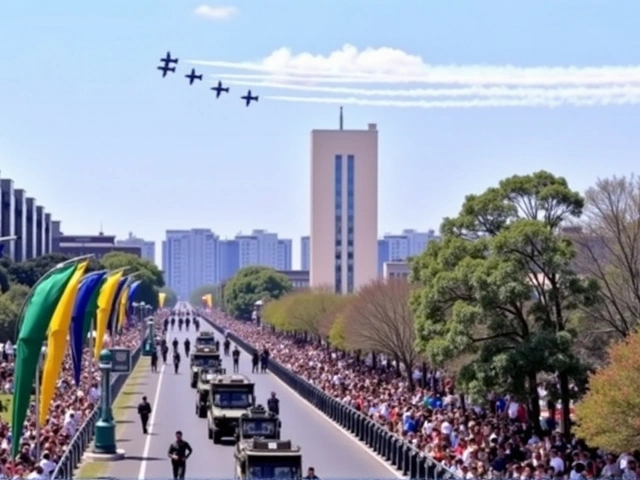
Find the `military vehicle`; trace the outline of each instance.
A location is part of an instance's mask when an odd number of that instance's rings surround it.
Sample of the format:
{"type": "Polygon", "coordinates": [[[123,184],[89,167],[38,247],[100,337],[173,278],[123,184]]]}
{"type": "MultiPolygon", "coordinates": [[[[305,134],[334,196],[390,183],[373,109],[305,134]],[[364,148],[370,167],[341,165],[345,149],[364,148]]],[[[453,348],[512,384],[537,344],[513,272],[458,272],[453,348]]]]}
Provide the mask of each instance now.
{"type": "Polygon", "coordinates": [[[191,388],[196,388],[198,377],[198,371],[202,368],[206,368],[210,369],[219,367],[221,364],[221,360],[220,355],[215,347],[207,346],[197,346],[195,350],[190,357],[191,374],[190,381],[191,388]]]}
{"type": "Polygon", "coordinates": [[[197,391],[195,405],[195,412],[198,417],[203,418],[207,417],[207,409],[210,393],[210,383],[220,375],[226,374],[226,369],[220,366],[212,368],[201,368],[198,373],[197,391]]]}
{"type": "Polygon", "coordinates": [[[250,408],[248,412],[242,415],[239,420],[236,438],[239,442],[255,437],[260,437],[266,439],[280,440],[280,435],[281,423],[276,414],[267,411],[262,404],[257,406],[250,408]]]}
{"type": "Polygon", "coordinates": [[[213,332],[200,332],[196,338],[195,343],[195,347],[203,346],[212,347],[215,345],[215,338],[213,332]]]}
{"type": "Polygon", "coordinates": [[[291,440],[271,440],[257,437],[242,441],[237,446],[235,454],[236,470],[236,478],[241,480],[256,479],[297,479],[302,478],[302,460],[301,447],[292,445],[291,440]]]}
{"type": "Polygon", "coordinates": [[[213,440],[213,444],[218,444],[224,438],[235,438],[236,432],[240,418],[243,414],[248,413],[249,409],[255,405],[254,384],[245,375],[219,375],[210,382],[207,418],[208,426],[208,437],[213,440]]]}

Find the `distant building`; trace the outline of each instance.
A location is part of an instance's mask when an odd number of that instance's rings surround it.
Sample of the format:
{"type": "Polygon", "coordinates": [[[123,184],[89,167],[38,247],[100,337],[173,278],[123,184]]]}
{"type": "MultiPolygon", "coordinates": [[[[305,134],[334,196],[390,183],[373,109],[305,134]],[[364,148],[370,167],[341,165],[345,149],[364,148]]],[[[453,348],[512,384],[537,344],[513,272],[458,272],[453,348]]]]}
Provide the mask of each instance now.
{"type": "Polygon", "coordinates": [[[252,233],[247,235],[241,234],[236,235],[235,240],[238,246],[239,269],[249,266],[264,266],[279,270],[287,270],[291,269],[292,243],[290,239],[279,239],[277,234],[268,232],[264,230],[253,230],[252,233]]]}
{"type": "Polygon", "coordinates": [[[310,285],[309,271],[301,270],[283,270],[278,273],[284,274],[291,282],[293,286],[294,290],[301,290],[308,289],[310,285]]]}
{"type": "Polygon", "coordinates": [[[239,250],[239,242],[234,239],[230,240],[222,240],[219,242],[220,254],[220,281],[225,282],[236,274],[240,267],[239,250]]]}
{"type": "Polygon", "coordinates": [[[288,271],[292,269],[292,239],[279,239],[277,248],[278,248],[276,268],[279,270],[284,270],[288,271]]]}
{"type": "Polygon", "coordinates": [[[101,232],[97,235],[66,235],[59,231],[59,224],[54,223],[51,230],[58,235],[52,238],[53,248],[53,252],[72,256],[93,255],[98,260],[102,258],[107,254],[113,252],[119,252],[131,254],[141,258],[141,248],[138,246],[121,246],[116,244],[115,235],[106,235],[101,232]]]}
{"type": "Polygon", "coordinates": [[[312,287],[329,287],[339,293],[353,293],[377,277],[378,183],[378,131],[375,124],[370,124],[366,130],[343,130],[341,121],[340,130],[312,130],[311,135],[311,216],[310,247],[310,279],[312,287]]]}
{"type": "Polygon", "coordinates": [[[412,257],[417,256],[425,251],[430,241],[438,240],[439,238],[432,229],[425,232],[420,232],[410,229],[406,229],[400,234],[385,234],[383,238],[378,241],[378,273],[380,277],[384,277],[383,272],[383,266],[385,262],[405,261],[412,257]]]}
{"type": "Polygon", "coordinates": [[[383,273],[382,277],[385,279],[408,279],[410,272],[410,268],[408,262],[404,261],[388,261],[383,263],[383,273]]]}
{"type": "Polygon", "coordinates": [[[219,284],[220,280],[219,238],[209,229],[192,229],[190,230],[166,230],[166,239],[162,245],[163,269],[167,286],[177,293],[181,300],[187,300],[193,291],[202,286],[219,284]]]}
{"type": "Polygon", "coordinates": [[[116,244],[120,246],[138,246],[141,250],[141,257],[150,261],[155,264],[156,246],[155,242],[145,240],[141,238],[136,237],[132,232],[129,232],[128,237],[125,239],[116,240],[116,244]]]}
{"type": "Polygon", "coordinates": [[[309,271],[310,267],[310,236],[303,236],[300,243],[301,251],[301,262],[300,266],[301,270],[305,271],[309,271]]]}

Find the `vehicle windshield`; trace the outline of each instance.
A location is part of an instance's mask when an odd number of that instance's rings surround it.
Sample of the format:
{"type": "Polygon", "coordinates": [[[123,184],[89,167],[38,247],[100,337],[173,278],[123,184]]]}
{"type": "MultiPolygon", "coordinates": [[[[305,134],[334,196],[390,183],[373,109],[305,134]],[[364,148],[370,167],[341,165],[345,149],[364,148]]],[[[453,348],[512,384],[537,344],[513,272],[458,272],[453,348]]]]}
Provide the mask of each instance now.
{"type": "Polygon", "coordinates": [[[299,466],[286,462],[279,463],[269,462],[269,464],[259,465],[250,465],[248,473],[248,478],[253,479],[296,479],[301,478],[301,470],[299,466]]]}
{"type": "Polygon", "coordinates": [[[268,437],[275,434],[276,426],[274,421],[268,420],[244,419],[242,421],[242,432],[244,436],[261,436],[268,437]]]}
{"type": "Polygon", "coordinates": [[[214,394],[214,405],[223,408],[247,408],[252,406],[252,394],[248,392],[236,391],[230,392],[218,392],[214,394]]]}
{"type": "Polygon", "coordinates": [[[197,355],[193,357],[193,366],[200,367],[216,367],[219,363],[219,359],[215,357],[211,356],[197,356],[197,355]]]}
{"type": "Polygon", "coordinates": [[[196,339],[196,346],[214,346],[215,342],[215,338],[213,337],[200,337],[196,339]]]}

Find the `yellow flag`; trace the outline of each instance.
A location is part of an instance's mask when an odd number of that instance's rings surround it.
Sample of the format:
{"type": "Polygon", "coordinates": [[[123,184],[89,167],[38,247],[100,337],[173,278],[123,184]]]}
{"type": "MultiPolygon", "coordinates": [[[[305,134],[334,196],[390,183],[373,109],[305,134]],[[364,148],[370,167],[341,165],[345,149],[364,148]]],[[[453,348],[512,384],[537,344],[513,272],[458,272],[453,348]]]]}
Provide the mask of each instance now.
{"type": "Polygon", "coordinates": [[[118,314],[118,320],[117,325],[119,331],[122,327],[126,319],[126,309],[130,292],[130,288],[128,285],[124,290],[121,295],[118,314]]]}
{"type": "Polygon", "coordinates": [[[98,298],[98,308],[96,318],[96,329],[94,347],[94,357],[98,361],[104,340],[104,336],[106,332],[109,318],[113,304],[115,295],[117,290],[118,284],[124,273],[123,269],[110,274],[105,281],[100,291],[98,298]]]}
{"type": "Polygon", "coordinates": [[[158,295],[158,301],[159,307],[161,310],[164,306],[164,304],[166,297],[166,293],[162,292],[159,292],[158,295]]]}
{"type": "Polygon", "coordinates": [[[205,299],[208,308],[211,309],[213,305],[213,295],[210,293],[206,295],[206,301],[205,299]]]}
{"type": "Polygon", "coordinates": [[[78,264],[74,273],[67,285],[52,317],[49,328],[47,344],[47,352],[44,367],[40,393],[39,415],[41,424],[44,425],[50,405],[54,395],[58,379],[61,372],[65,353],[67,348],[71,319],[79,285],[89,262],[85,261],[78,264]]]}

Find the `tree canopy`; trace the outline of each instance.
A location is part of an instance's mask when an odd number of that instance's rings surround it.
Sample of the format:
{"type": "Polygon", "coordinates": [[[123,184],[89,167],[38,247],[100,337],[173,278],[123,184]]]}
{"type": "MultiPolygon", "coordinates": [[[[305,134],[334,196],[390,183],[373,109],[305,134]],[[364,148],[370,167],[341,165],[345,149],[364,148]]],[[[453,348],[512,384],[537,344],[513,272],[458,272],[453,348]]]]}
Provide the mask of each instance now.
{"type": "Polygon", "coordinates": [[[485,396],[488,390],[513,394],[521,400],[528,400],[534,427],[540,414],[539,397],[537,389],[539,374],[547,372],[558,376],[566,435],[570,430],[570,381],[582,383],[585,372],[573,350],[575,335],[571,318],[579,308],[593,303],[597,297],[597,286],[593,281],[581,279],[573,269],[574,249],[571,242],[558,233],[563,222],[581,217],[584,201],[580,194],[571,190],[564,179],[542,171],[530,175],[509,177],[480,195],[467,195],[458,217],[445,219],[441,227],[442,241],[430,243],[427,251],[412,261],[412,279],[418,287],[412,295],[412,306],[416,319],[419,347],[435,365],[472,352],[474,359],[462,368],[460,382],[467,391],[485,396]]]}
{"type": "Polygon", "coordinates": [[[127,273],[132,273],[136,272],[136,279],[142,282],[136,293],[135,301],[142,301],[156,308],[158,303],[158,289],[164,287],[164,280],[162,271],[157,268],[155,264],[148,260],[138,257],[134,255],[121,252],[110,252],[103,257],[100,262],[103,267],[110,270],[116,269],[124,267],[128,267],[127,273]]]}
{"type": "Polygon", "coordinates": [[[292,290],[292,284],[286,276],[268,267],[254,266],[244,268],[237,272],[235,276],[228,281],[224,288],[224,302],[227,313],[236,317],[248,318],[253,310],[255,302],[259,300],[265,301],[279,298],[292,290]]]}
{"type": "Polygon", "coordinates": [[[590,377],[588,394],[576,405],[577,428],[576,433],[590,445],[596,445],[611,452],[628,452],[640,449],[640,397],[637,393],[640,389],[640,333],[636,332],[629,335],[626,340],[612,346],[609,352],[609,363],[590,377]]]}

